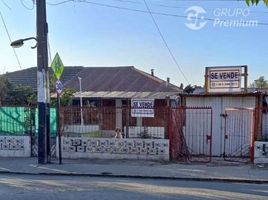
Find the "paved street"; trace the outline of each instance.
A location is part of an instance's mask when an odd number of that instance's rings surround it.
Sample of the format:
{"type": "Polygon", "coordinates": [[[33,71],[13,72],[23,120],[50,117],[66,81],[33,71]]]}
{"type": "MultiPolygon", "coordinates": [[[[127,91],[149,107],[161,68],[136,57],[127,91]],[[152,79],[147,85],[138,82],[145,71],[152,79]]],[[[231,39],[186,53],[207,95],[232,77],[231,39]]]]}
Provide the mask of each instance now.
{"type": "Polygon", "coordinates": [[[145,200],[152,199],[183,199],[189,200],[202,199],[212,199],[261,200],[267,199],[268,193],[268,185],[264,184],[252,184],[232,183],[210,182],[178,181],[175,180],[139,179],[109,178],[85,177],[59,176],[22,175],[0,175],[0,194],[1,200],[26,200],[47,199],[52,200],[56,199],[63,200],[70,200],[74,199],[78,200],[99,199],[103,200],[107,199],[112,200],[129,199],[145,200]]]}

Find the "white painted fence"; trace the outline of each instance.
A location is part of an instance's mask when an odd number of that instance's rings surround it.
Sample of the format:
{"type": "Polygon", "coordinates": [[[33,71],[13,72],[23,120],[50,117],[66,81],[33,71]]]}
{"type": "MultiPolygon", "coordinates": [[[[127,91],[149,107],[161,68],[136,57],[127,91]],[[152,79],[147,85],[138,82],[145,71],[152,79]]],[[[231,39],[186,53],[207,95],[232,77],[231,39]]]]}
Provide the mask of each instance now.
{"type": "MultiPolygon", "coordinates": [[[[165,128],[163,127],[152,127],[134,126],[129,126],[129,138],[139,138],[143,136],[143,135],[147,135],[151,137],[163,139],[165,138],[165,128]]],[[[127,127],[124,127],[124,133],[128,132],[126,130],[127,127]]]]}
{"type": "Polygon", "coordinates": [[[63,132],[66,133],[86,133],[100,130],[99,125],[65,125],[64,128],[63,132]]]}
{"type": "MultiPolygon", "coordinates": [[[[62,137],[62,158],[88,158],[111,159],[135,159],[158,160],[169,160],[169,140],[163,139],[131,139],[97,138],[75,137],[62,137]]],[[[58,141],[57,144],[57,158],[59,154],[58,145],[58,141]]]]}

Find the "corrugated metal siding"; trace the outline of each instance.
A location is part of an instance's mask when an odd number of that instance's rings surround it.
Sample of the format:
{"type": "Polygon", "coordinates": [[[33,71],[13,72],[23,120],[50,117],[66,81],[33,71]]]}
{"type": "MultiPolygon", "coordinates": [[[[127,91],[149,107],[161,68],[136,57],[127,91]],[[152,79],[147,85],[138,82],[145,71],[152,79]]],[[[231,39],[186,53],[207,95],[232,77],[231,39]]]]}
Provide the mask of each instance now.
{"type": "MultiPolygon", "coordinates": [[[[130,98],[141,99],[166,99],[166,97],[170,97],[170,99],[175,99],[179,93],[177,92],[133,92],[115,91],[102,91],[98,92],[90,91],[88,92],[82,92],[82,97],[85,98],[127,98],[132,99],[130,98]]],[[[74,98],[80,98],[81,95],[79,91],[74,94],[74,98]]],[[[55,97],[55,95],[54,95],[51,97],[55,97]]]]}
{"type": "MultiPolygon", "coordinates": [[[[268,112],[267,114],[263,114],[262,129],[262,135],[264,135],[268,136],[268,112]]],[[[266,102],[268,102],[268,97],[266,97],[266,102]]]]}
{"type": "Polygon", "coordinates": [[[221,152],[221,149],[223,145],[221,138],[222,135],[223,123],[221,119],[220,115],[222,112],[222,102],[221,104],[222,98],[220,97],[214,97],[210,98],[206,97],[187,97],[186,104],[186,106],[193,107],[197,106],[198,107],[205,107],[209,106],[212,107],[212,154],[214,156],[220,156],[221,152]]]}
{"type": "Polygon", "coordinates": [[[263,124],[262,131],[262,135],[268,136],[268,114],[263,114],[263,122],[262,126],[263,124]]]}
{"type": "Polygon", "coordinates": [[[223,97],[223,108],[235,108],[233,107],[242,108],[255,108],[256,106],[255,97],[223,97]]]}
{"type": "Polygon", "coordinates": [[[215,156],[220,156],[223,154],[224,150],[224,118],[220,115],[225,113],[225,109],[228,108],[232,108],[236,107],[243,108],[241,107],[250,108],[255,108],[255,98],[254,96],[236,97],[226,97],[228,96],[219,97],[215,96],[215,97],[211,96],[213,97],[186,97],[186,106],[191,107],[197,107],[199,106],[204,107],[204,106],[208,107],[212,107],[213,116],[212,127],[212,155],[215,156]]]}

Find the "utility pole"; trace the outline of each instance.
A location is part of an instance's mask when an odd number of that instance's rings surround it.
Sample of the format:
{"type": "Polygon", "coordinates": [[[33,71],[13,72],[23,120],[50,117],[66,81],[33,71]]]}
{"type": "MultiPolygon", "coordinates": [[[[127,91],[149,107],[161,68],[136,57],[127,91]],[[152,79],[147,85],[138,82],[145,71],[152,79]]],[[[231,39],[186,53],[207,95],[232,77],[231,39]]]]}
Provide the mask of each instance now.
{"type": "Polygon", "coordinates": [[[48,162],[48,158],[50,153],[50,149],[49,138],[50,137],[49,130],[49,79],[48,62],[47,41],[48,27],[46,19],[46,0],[36,0],[36,12],[37,34],[37,82],[38,104],[38,164],[45,164],[48,162]]]}

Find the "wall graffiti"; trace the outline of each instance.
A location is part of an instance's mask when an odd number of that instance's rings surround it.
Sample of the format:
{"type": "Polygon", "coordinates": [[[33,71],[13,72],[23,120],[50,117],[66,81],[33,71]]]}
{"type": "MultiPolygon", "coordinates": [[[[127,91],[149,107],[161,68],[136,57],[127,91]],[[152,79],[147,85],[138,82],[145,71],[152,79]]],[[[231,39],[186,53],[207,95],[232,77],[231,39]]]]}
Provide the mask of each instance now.
{"type": "Polygon", "coordinates": [[[29,157],[31,156],[31,152],[30,137],[28,136],[0,136],[0,157],[29,157]]]}
{"type": "Polygon", "coordinates": [[[62,149],[63,153],[68,154],[74,153],[91,154],[106,154],[113,155],[111,154],[124,155],[122,154],[131,155],[157,156],[167,156],[169,153],[169,140],[159,139],[122,139],[88,138],[81,138],[64,137],[62,140],[62,149]]]}
{"type": "Polygon", "coordinates": [[[0,150],[9,150],[24,151],[25,149],[25,140],[22,138],[14,136],[15,137],[9,136],[3,136],[5,137],[0,137],[0,150]]]}

